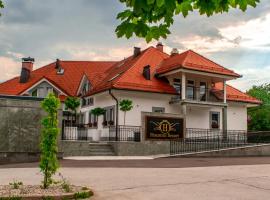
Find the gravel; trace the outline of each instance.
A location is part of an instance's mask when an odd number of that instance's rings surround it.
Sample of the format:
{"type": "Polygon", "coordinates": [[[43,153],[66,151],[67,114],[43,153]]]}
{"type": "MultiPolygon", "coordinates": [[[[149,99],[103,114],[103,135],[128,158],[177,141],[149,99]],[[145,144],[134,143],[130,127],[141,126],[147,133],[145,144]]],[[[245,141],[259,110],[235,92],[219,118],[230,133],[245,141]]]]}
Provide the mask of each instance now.
{"type": "Polygon", "coordinates": [[[73,194],[75,193],[83,190],[83,188],[78,186],[70,185],[70,192],[66,192],[62,187],[61,185],[57,185],[51,186],[47,189],[42,189],[40,185],[20,185],[18,189],[14,189],[12,185],[0,185],[0,197],[21,196],[19,197],[36,196],[55,196],[69,194],[73,194]]]}

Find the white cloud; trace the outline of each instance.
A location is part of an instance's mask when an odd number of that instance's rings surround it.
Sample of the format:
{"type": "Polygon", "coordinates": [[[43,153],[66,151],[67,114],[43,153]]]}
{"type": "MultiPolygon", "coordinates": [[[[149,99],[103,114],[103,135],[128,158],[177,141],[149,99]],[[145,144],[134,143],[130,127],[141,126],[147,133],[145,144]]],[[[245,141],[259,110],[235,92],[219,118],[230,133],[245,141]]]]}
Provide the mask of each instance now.
{"type": "Polygon", "coordinates": [[[229,84],[231,84],[236,87],[242,90],[243,91],[245,91],[252,87],[254,85],[259,85],[267,83],[270,83],[270,78],[269,80],[270,74],[270,66],[268,66],[264,68],[249,68],[242,70],[238,70],[238,73],[242,74],[244,78],[237,79],[229,82],[229,84]]]}
{"type": "Polygon", "coordinates": [[[21,68],[21,63],[19,62],[17,62],[10,58],[6,57],[0,57],[0,72],[1,70],[0,82],[1,82],[14,77],[18,75],[19,75],[21,68]]]}
{"type": "Polygon", "coordinates": [[[269,47],[265,46],[265,44],[270,44],[270,13],[263,18],[254,19],[240,25],[235,26],[231,26],[224,28],[220,29],[220,33],[225,37],[232,40],[235,38],[240,37],[242,38],[240,45],[241,47],[257,49],[263,49],[267,48],[270,49],[270,45],[269,47]]]}

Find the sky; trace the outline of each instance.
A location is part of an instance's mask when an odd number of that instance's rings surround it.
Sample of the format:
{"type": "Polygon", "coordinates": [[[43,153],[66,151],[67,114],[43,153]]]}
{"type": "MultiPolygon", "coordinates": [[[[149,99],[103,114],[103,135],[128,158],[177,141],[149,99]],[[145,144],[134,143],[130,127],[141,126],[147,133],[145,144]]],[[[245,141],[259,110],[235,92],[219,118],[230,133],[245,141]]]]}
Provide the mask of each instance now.
{"type": "MultiPolygon", "coordinates": [[[[4,0],[5,9],[1,10],[0,25],[0,82],[4,81],[19,75],[21,70],[21,58],[30,56],[35,58],[35,69],[55,61],[57,57],[62,60],[119,60],[131,55],[135,45],[143,49],[151,45],[156,46],[157,40],[147,44],[143,39],[133,38],[128,40],[124,38],[117,38],[114,31],[119,22],[116,18],[117,14],[126,7],[117,0],[4,0]]],[[[166,40],[160,40],[165,46],[165,51],[169,54],[172,48],[178,48],[180,52],[191,49],[209,58],[223,66],[232,69],[244,77],[228,83],[244,91],[255,85],[270,83],[270,7],[269,0],[262,0],[256,8],[249,7],[246,12],[234,9],[227,13],[215,15],[211,17],[201,16],[196,11],[189,14],[187,18],[176,16],[174,24],[171,28],[171,33],[166,40]]]]}

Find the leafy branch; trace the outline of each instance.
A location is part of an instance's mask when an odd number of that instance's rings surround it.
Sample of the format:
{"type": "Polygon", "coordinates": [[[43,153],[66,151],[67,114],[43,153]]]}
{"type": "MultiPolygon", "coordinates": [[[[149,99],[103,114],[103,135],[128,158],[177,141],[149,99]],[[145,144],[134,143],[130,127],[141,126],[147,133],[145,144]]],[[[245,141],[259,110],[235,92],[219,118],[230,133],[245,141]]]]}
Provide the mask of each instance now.
{"type": "Polygon", "coordinates": [[[166,39],[168,34],[171,34],[169,29],[174,22],[173,16],[182,14],[185,18],[191,11],[198,10],[201,15],[211,16],[215,14],[226,12],[233,8],[239,9],[245,12],[248,6],[256,7],[260,0],[118,0],[122,3],[126,5],[127,9],[119,13],[117,17],[121,22],[117,27],[115,31],[118,37],[124,37],[128,38],[128,39],[134,35],[138,37],[145,38],[146,41],[149,42],[153,39],[157,40],[161,38],[166,39]]]}

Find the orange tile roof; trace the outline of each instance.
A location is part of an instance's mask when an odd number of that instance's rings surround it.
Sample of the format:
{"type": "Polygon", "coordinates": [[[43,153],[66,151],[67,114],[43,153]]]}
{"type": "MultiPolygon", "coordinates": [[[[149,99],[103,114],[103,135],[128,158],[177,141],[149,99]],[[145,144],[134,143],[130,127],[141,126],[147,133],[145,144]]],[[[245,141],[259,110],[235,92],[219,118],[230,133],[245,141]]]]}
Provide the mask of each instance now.
{"type": "MultiPolygon", "coordinates": [[[[209,70],[214,67],[216,72],[231,75],[240,76],[230,70],[228,70],[209,60],[199,55],[192,51],[188,51],[178,55],[171,57],[168,54],[164,53],[153,47],[149,47],[143,51],[136,57],[131,56],[119,62],[106,62],[84,61],[60,61],[61,67],[65,70],[63,75],[57,75],[55,67],[55,62],[33,71],[29,80],[27,83],[19,83],[19,76],[0,84],[0,94],[13,95],[19,95],[23,92],[28,89],[36,83],[45,78],[68,95],[69,96],[76,96],[81,81],[83,76],[86,75],[90,81],[92,89],[86,96],[92,95],[109,89],[119,89],[161,93],[170,94],[176,94],[175,90],[168,82],[165,78],[156,78],[156,72],[163,72],[165,66],[174,66],[179,67],[178,62],[185,64],[186,68],[193,66],[192,68],[200,66],[200,69],[209,70]],[[143,68],[148,65],[150,66],[151,76],[151,80],[147,80],[142,76],[143,68]]],[[[257,99],[253,98],[229,85],[227,88],[227,96],[228,100],[235,101],[253,103],[261,103],[257,99]]],[[[221,89],[222,84],[216,84],[217,89],[221,89]]],[[[60,100],[65,101],[65,96],[61,95],[60,100]]]]}
{"type": "Polygon", "coordinates": [[[216,63],[193,51],[189,50],[184,52],[183,53],[172,56],[169,57],[162,62],[157,70],[157,74],[162,74],[170,71],[182,68],[205,72],[208,72],[218,74],[231,76],[236,77],[240,77],[240,75],[231,70],[227,69],[216,63]]]}
{"type": "Polygon", "coordinates": [[[175,89],[170,85],[162,80],[155,77],[155,72],[159,63],[169,56],[167,54],[160,51],[153,47],[150,47],[145,50],[141,52],[138,56],[134,58],[133,56],[121,61],[113,66],[108,70],[107,75],[104,79],[100,85],[99,85],[92,91],[87,95],[90,95],[111,88],[121,89],[134,90],[163,93],[175,94],[175,89]],[[151,76],[151,80],[147,80],[142,76],[143,68],[148,65],[150,66],[151,76]]]}
{"type": "Polygon", "coordinates": [[[64,70],[64,75],[60,75],[56,73],[55,62],[33,71],[28,82],[26,83],[19,83],[19,76],[0,84],[0,94],[15,95],[19,95],[26,90],[44,78],[45,78],[57,87],[61,89],[65,93],[70,96],[75,96],[82,78],[85,73],[93,86],[97,85],[102,79],[104,72],[114,64],[117,62],[103,62],[81,61],[61,61],[61,66],[64,70]]]}
{"type": "MultiPolygon", "coordinates": [[[[226,89],[226,96],[228,101],[246,102],[249,103],[261,104],[262,102],[255,98],[250,96],[243,92],[227,84],[226,89]]],[[[223,83],[216,83],[214,87],[214,91],[216,89],[218,91],[223,89],[223,83]]],[[[216,92],[215,95],[218,99],[223,99],[223,93],[216,92]]]]}

